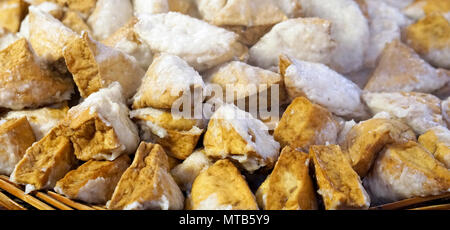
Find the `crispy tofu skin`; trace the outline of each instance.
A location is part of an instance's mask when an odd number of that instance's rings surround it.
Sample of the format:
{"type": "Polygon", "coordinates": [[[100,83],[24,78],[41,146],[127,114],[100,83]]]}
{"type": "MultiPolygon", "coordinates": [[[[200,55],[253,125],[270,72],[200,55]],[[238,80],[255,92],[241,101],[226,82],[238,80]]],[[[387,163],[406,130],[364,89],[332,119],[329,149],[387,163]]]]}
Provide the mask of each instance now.
{"type": "Polygon", "coordinates": [[[23,20],[27,13],[28,4],[23,0],[7,0],[0,2],[0,28],[3,27],[10,31],[11,32],[15,33],[19,31],[20,25],[22,20],[23,20]]]}
{"type": "Polygon", "coordinates": [[[386,119],[370,119],[354,126],[347,134],[343,147],[343,151],[349,154],[353,169],[357,172],[360,177],[364,177],[369,171],[378,153],[388,144],[399,142],[415,141],[416,137],[414,131],[405,124],[399,121],[386,119]]]}
{"type": "Polygon", "coordinates": [[[0,125],[0,174],[4,174],[9,176],[12,172],[15,166],[25,154],[25,152],[35,141],[35,136],[31,127],[26,117],[21,118],[8,120],[1,124],[0,125]]]}
{"type": "Polygon", "coordinates": [[[65,175],[63,179],[59,180],[55,186],[54,190],[72,199],[80,200],[89,203],[96,203],[103,204],[110,200],[116,186],[122,174],[130,166],[130,158],[126,155],[124,155],[113,161],[101,161],[91,160],[85,163],[76,169],[71,171],[65,175]]]}
{"type": "Polygon", "coordinates": [[[258,208],[255,198],[243,177],[235,166],[229,160],[220,160],[201,173],[195,180],[192,186],[192,190],[188,201],[187,208],[191,210],[257,210],[258,208]]]}
{"type": "Polygon", "coordinates": [[[418,138],[419,144],[426,148],[429,152],[433,154],[436,159],[441,162],[450,170],[450,131],[443,127],[435,127],[423,134],[418,138]]]}
{"type": "Polygon", "coordinates": [[[432,64],[436,66],[449,69],[450,67],[450,24],[444,16],[440,14],[433,14],[427,16],[416,23],[409,26],[406,30],[406,42],[419,54],[432,64]]]}
{"type": "Polygon", "coordinates": [[[141,82],[144,72],[135,59],[113,48],[105,46],[101,43],[97,42],[90,37],[87,32],[83,32],[82,36],[69,43],[63,52],[68,70],[73,74],[74,80],[79,90],[82,97],[85,98],[102,88],[106,88],[110,84],[115,81],[119,82],[123,88],[124,97],[128,98],[135,94],[141,82]]]}
{"type": "Polygon", "coordinates": [[[370,198],[366,192],[357,173],[352,168],[348,158],[341,150],[339,146],[335,145],[331,145],[327,146],[311,146],[310,153],[314,162],[316,177],[319,188],[318,192],[323,198],[326,210],[347,209],[367,209],[370,205],[370,198]]]}
{"type": "Polygon", "coordinates": [[[142,142],[137,151],[132,164],[123,174],[115,190],[111,199],[106,206],[110,209],[161,209],[165,210],[172,209],[183,209],[184,205],[184,197],[178,186],[172,177],[169,172],[169,165],[167,156],[160,145],[142,142]]]}
{"type": "Polygon", "coordinates": [[[288,146],[286,146],[282,151],[273,171],[259,188],[256,194],[257,201],[260,207],[265,210],[313,210],[318,208],[314,188],[309,172],[309,165],[310,159],[308,154],[298,151],[288,146]]]}
{"type": "Polygon", "coordinates": [[[32,108],[68,100],[73,92],[73,84],[70,78],[66,78],[55,72],[48,69],[46,65],[40,62],[33,52],[25,37],[16,41],[6,48],[0,51],[0,107],[3,107],[18,110],[28,107],[32,108]]]}
{"type": "Polygon", "coordinates": [[[304,97],[298,97],[291,103],[284,113],[279,123],[274,132],[274,137],[283,147],[288,145],[293,148],[298,149],[308,150],[309,146],[316,145],[326,144],[327,142],[332,144],[336,142],[337,134],[339,130],[338,124],[332,119],[332,114],[322,107],[312,103],[304,97]]]}
{"type": "Polygon", "coordinates": [[[141,138],[146,141],[152,141],[163,146],[169,155],[181,160],[186,159],[194,150],[203,131],[201,128],[203,125],[201,120],[178,118],[173,117],[169,111],[150,108],[141,109],[132,111],[130,115],[132,119],[136,120],[138,125],[140,126],[141,134],[141,138]]]}
{"type": "Polygon", "coordinates": [[[80,15],[75,11],[67,11],[61,21],[66,26],[71,29],[75,32],[79,34],[82,34],[82,31],[86,31],[91,33],[91,29],[89,27],[80,15]]]}
{"type": "Polygon", "coordinates": [[[70,120],[70,132],[69,136],[73,144],[76,157],[81,160],[86,161],[93,159],[101,159],[101,155],[108,155],[112,152],[120,147],[120,143],[113,127],[105,124],[103,120],[99,117],[98,113],[92,113],[89,109],[74,116],[69,116],[67,120],[70,120]]]}
{"type": "Polygon", "coordinates": [[[401,144],[394,144],[387,146],[383,152],[379,156],[373,167],[373,169],[364,180],[364,184],[373,199],[375,204],[381,204],[414,197],[423,197],[445,193],[450,191],[450,171],[442,164],[434,158],[432,154],[428,152],[421,146],[415,142],[408,142],[401,144]]]}
{"type": "Polygon", "coordinates": [[[26,185],[26,193],[36,190],[47,189],[53,188],[58,180],[62,178],[75,164],[75,158],[73,154],[73,148],[69,139],[65,134],[67,128],[63,125],[59,125],[52,129],[45,137],[28,148],[25,155],[16,166],[11,176],[11,180],[20,184],[26,185]]]}

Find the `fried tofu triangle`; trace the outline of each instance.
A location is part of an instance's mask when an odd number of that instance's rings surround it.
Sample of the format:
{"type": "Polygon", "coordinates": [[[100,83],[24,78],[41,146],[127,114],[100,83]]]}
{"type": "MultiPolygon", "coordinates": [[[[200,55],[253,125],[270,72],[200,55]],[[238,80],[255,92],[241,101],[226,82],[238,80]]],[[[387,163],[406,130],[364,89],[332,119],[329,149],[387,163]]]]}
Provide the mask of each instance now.
{"type": "Polygon", "coordinates": [[[83,32],[81,36],[69,43],[63,51],[64,58],[66,62],[68,70],[72,73],[73,77],[82,97],[85,98],[101,89],[106,87],[113,82],[116,81],[122,85],[125,98],[129,98],[135,94],[137,89],[141,83],[141,80],[145,73],[143,69],[139,65],[135,58],[111,47],[106,46],[92,39],[87,32],[83,32]]]}
{"type": "Polygon", "coordinates": [[[120,179],[111,199],[107,205],[108,209],[141,210],[146,209],[179,210],[184,208],[184,197],[181,191],[169,172],[169,165],[168,158],[161,145],[142,142],[137,151],[132,164],[124,173],[120,179]]]}
{"type": "MultiPolygon", "coordinates": [[[[427,61],[436,66],[448,69],[450,68],[450,23],[443,14],[433,14],[427,16],[416,23],[409,26],[406,30],[406,41],[413,49],[427,60],[427,61]]],[[[450,8],[450,0],[449,3],[450,8]]]]}
{"type": "Polygon", "coordinates": [[[343,151],[347,153],[350,156],[353,169],[358,173],[360,177],[364,177],[370,169],[374,160],[375,160],[377,155],[387,144],[399,142],[415,141],[416,137],[414,132],[408,125],[396,120],[374,118],[362,122],[354,126],[347,134],[343,147],[343,151]]]}
{"type": "Polygon", "coordinates": [[[114,82],[107,88],[102,89],[97,92],[92,94],[81,103],[71,108],[64,122],[68,124],[68,135],[73,144],[76,157],[81,160],[86,161],[91,159],[102,160],[113,160],[123,154],[133,154],[139,144],[139,139],[137,127],[129,118],[129,110],[122,95],[122,89],[119,83],[114,82]]]}
{"type": "Polygon", "coordinates": [[[304,97],[298,97],[292,102],[284,113],[279,123],[274,132],[274,137],[276,141],[280,142],[281,146],[289,145],[294,148],[307,151],[311,145],[322,145],[328,143],[335,144],[339,130],[338,123],[333,119],[332,114],[322,107],[311,102],[304,97]]]}
{"type": "Polygon", "coordinates": [[[227,104],[220,107],[212,116],[205,134],[204,139],[205,152],[208,157],[219,159],[229,158],[238,161],[240,165],[249,172],[253,172],[263,167],[272,168],[279,154],[280,146],[267,131],[269,129],[259,120],[253,118],[251,114],[241,110],[233,105],[227,104]]]}
{"type": "Polygon", "coordinates": [[[203,100],[202,95],[204,84],[202,77],[185,61],[176,55],[162,54],[155,59],[146,73],[136,94],[133,98],[133,108],[136,109],[150,107],[164,109],[170,109],[177,105],[179,106],[181,100],[193,100],[196,102],[202,102],[203,100]]]}
{"type": "Polygon", "coordinates": [[[17,110],[25,108],[33,108],[69,100],[73,91],[73,84],[70,78],[66,78],[55,72],[48,69],[45,63],[41,62],[34,52],[27,40],[23,38],[16,41],[6,48],[0,51],[0,107],[3,107],[17,110]]]}
{"type": "Polygon", "coordinates": [[[444,87],[450,80],[450,75],[445,71],[441,69],[436,69],[422,59],[420,57],[413,49],[398,40],[394,40],[386,45],[380,56],[378,64],[370,78],[364,89],[370,92],[397,92],[401,91],[408,92],[416,92],[431,93],[444,87]]]}
{"type": "Polygon", "coordinates": [[[91,160],[85,163],[76,169],[71,171],[65,175],[63,179],[59,180],[55,186],[54,190],[72,199],[80,200],[89,203],[93,203],[104,204],[110,199],[119,180],[124,171],[129,167],[130,159],[127,155],[124,155],[113,161],[101,161],[91,160]]]}
{"type": "Polygon", "coordinates": [[[187,202],[187,209],[194,210],[257,210],[258,208],[255,198],[247,183],[236,167],[228,160],[219,160],[213,165],[199,175],[195,180],[192,186],[192,190],[189,198],[187,202]]]}
{"type": "Polygon", "coordinates": [[[422,197],[434,195],[438,195],[443,193],[450,192],[450,171],[442,164],[435,159],[432,154],[428,152],[416,142],[408,142],[401,144],[393,144],[386,147],[384,151],[380,154],[375,163],[373,169],[364,180],[364,184],[376,204],[380,204],[415,197],[422,197]]]}
{"type": "Polygon", "coordinates": [[[58,180],[62,178],[75,164],[75,159],[72,145],[69,139],[65,134],[67,129],[64,125],[60,124],[49,132],[45,137],[28,148],[24,156],[16,166],[11,176],[11,180],[16,183],[26,185],[26,193],[36,190],[47,189],[53,188],[58,180]]]}
{"type": "Polygon", "coordinates": [[[282,151],[273,171],[259,188],[256,194],[257,200],[260,207],[266,210],[306,210],[317,209],[317,202],[313,185],[309,172],[309,165],[310,159],[308,154],[298,151],[288,146],[286,146],[282,151]]]}
{"type": "Polygon", "coordinates": [[[7,121],[0,121],[0,174],[4,174],[9,175],[11,174],[16,164],[18,163],[25,153],[26,149],[32,145],[35,141],[35,136],[31,127],[26,117],[22,117],[22,118],[6,120],[7,121]]]}
{"type": "Polygon", "coordinates": [[[349,160],[345,154],[343,153],[338,145],[330,145],[326,146],[310,146],[310,153],[314,161],[316,177],[319,188],[318,192],[323,198],[326,210],[347,209],[367,209],[370,205],[370,198],[366,192],[357,173],[352,168],[349,160]]]}

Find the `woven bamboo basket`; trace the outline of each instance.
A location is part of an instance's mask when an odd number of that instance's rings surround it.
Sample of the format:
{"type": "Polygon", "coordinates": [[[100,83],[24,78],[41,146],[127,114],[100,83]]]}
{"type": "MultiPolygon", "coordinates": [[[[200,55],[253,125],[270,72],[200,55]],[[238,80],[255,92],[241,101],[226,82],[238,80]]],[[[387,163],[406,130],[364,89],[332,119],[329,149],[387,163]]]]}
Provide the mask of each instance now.
{"type": "MultiPolygon", "coordinates": [[[[105,206],[101,205],[90,205],[69,199],[52,191],[41,191],[33,192],[29,194],[25,194],[24,187],[11,182],[8,177],[0,175],[0,209],[13,210],[93,210],[106,210],[105,206]]],[[[450,210],[450,193],[446,193],[438,196],[423,197],[413,198],[370,208],[372,210],[450,210]]]]}

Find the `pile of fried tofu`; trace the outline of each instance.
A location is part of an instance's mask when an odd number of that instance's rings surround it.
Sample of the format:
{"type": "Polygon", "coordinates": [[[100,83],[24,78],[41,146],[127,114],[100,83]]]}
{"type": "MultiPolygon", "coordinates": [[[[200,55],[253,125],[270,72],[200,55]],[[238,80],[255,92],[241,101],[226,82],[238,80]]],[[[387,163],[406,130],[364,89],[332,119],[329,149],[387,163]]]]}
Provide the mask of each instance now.
{"type": "Polygon", "coordinates": [[[450,0],[108,0],[0,0],[0,174],[23,186],[26,193],[49,189],[76,201],[102,205],[109,209],[132,210],[156,209],[163,210],[269,210],[362,209],[410,198],[438,195],[450,192],[450,0]],[[195,111],[195,105],[211,109],[208,117],[204,111],[198,116],[181,116],[173,111],[195,111]],[[252,112],[252,107],[279,112],[271,119],[252,112]],[[217,96],[217,88],[225,93],[217,96]],[[186,108],[180,102],[189,102],[186,108]]]}

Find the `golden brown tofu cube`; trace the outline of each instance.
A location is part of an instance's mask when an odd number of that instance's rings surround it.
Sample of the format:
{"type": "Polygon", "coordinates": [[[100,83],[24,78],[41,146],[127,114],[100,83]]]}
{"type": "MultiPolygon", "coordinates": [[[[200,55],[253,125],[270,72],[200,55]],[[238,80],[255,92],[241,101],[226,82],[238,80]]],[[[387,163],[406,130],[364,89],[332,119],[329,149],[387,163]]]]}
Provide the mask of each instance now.
{"type": "Polygon", "coordinates": [[[267,131],[268,129],[261,121],[252,117],[252,115],[230,104],[226,104],[221,106],[213,115],[209,122],[208,128],[205,134],[203,143],[205,148],[206,155],[214,159],[221,159],[228,158],[237,161],[241,167],[250,172],[253,172],[263,167],[272,168],[279,154],[280,146],[267,131]]]}
{"type": "Polygon", "coordinates": [[[229,160],[220,160],[201,173],[195,180],[193,184],[189,199],[187,202],[187,208],[191,210],[257,210],[258,208],[255,198],[248,185],[239,171],[229,160]]]}
{"type": "Polygon", "coordinates": [[[106,206],[110,209],[123,209],[127,210],[146,209],[160,209],[164,210],[183,209],[184,205],[184,196],[176,183],[170,174],[168,159],[161,145],[142,142],[137,151],[132,164],[123,174],[115,190],[111,199],[106,206]]]}
{"type": "Polygon", "coordinates": [[[449,69],[450,65],[449,54],[450,56],[450,23],[442,14],[431,14],[406,28],[406,42],[419,54],[427,61],[436,66],[449,69]]]}
{"type": "Polygon", "coordinates": [[[434,158],[432,154],[427,151],[417,143],[412,141],[405,143],[388,145],[377,159],[371,171],[364,180],[364,184],[371,196],[375,204],[381,204],[416,197],[423,197],[442,194],[448,192],[450,187],[450,171],[442,164],[434,158]]]}
{"type": "Polygon", "coordinates": [[[437,126],[431,129],[425,133],[419,136],[418,140],[421,145],[426,148],[429,152],[433,154],[436,159],[441,162],[450,170],[450,131],[446,128],[437,126]]]}
{"type": "Polygon", "coordinates": [[[29,107],[37,107],[69,100],[73,91],[73,84],[70,78],[64,77],[57,73],[48,69],[44,64],[40,62],[33,52],[25,37],[16,41],[6,48],[0,51],[0,107],[3,107],[17,110],[29,107]]]}
{"type": "Polygon", "coordinates": [[[125,98],[129,98],[136,93],[137,89],[141,83],[141,80],[145,73],[137,63],[135,59],[122,52],[111,47],[108,47],[92,39],[87,32],[83,32],[82,36],[70,42],[63,51],[64,58],[66,62],[68,70],[73,74],[74,80],[79,90],[82,97],[86,97],[102,88],[108,87],[111,83],[116,81],[120,83],[123,88],[123,93],[125,98]]]}
{"type": "Polygon", "coordinates": [[[132,111],[130,116],[138,122],[136,123],[140,126],[141,132],[141,136],[144,141],[151,141],[160,144],[166,150],[169,155],[181,160],[186,159],[194,150],[203,131],[202,127],[203,125],[201,120],[180,118],[173,117],[170,111],[150,108],[141,109],[132,111]]]}
{"type": "Polygon", "coordinates": [[[53,188],[58,180],[62,178],[75,164],[75,158],[73,154],[73,149],[70,141],[66,134],[67,127],[63,125],[59,125],[52,129],[45,137],[28,148],[25,155],[16,166],[11,176],[11,181],[21,184],[26,185],[26,193],[36,190],[47,189],[53,188]]]}
{"type": "Polygon", "coordinates": [[[296,149],[308,150],[309,146],[314,145],[319,145],[328,143],[333,144],[336,142],[337,136],[339,129],[337,122],[335,122],[330,112],[321,106],[314,104],[304,97],[298,97],[288,106],[274,132],[274,137],[283,147],[288,145],[296,149]]]}
{"type": "Polygon", "coordinates": [[[343,151],[349,154],[353,169],[357,172],[360,177],[364,177],[368,172],[378,153],[383,149],[385,145],[398,142],[406,142],[410,140],[415,141],[416,137],[414,131],[408,126],[400,121],[385,119],[378,119],[374,118],[362,122],[356,125],[349,131],[343,144],[343,151]]]}
{"type": "Polygon", "coordinates": [[[21,24],[22,19],[23,20],[27,13],[27,9],[28,5],[24,0],[6,0],[0,2],[0,28],[3,27],[10,31],[14,33],[18,32],[21,24]]]}
{"type": "Polygon", "coordinates": [[[368,209],[370,205],[370,198],[363,187],[359,175],[352,169],[349,158],[343,153],[338,145],[330,145],[326,146],[310,146],[310,153],[314,162],[316,178],[319,188],[318,193],[322,196],[326,210],[347,209],[368,209]]]}
{"type": "Polygon", "coordinates": [[[55,191],[72,199],[80,200],[89,203],[103,204],[110,200],[116,186],[123,173],[130,165],[130,159],[126,154],[112,161],[102,161],[90,160],[76,169],[71,171],[64,176],[64,178],[58,181],[54,189],[55,191]]]}
{"type": "Polygon", "coordinates": [[[260,207],[265,210],[312,210],[317,209],[317,202],[313,185],[312,180],[309,174],[309,165],[310,159],[308,154],[296,150],[288,146],[286,146],[282,151],[278,160],[272,172],[259,188],[256,194],[257,200],[260,207]]]}
{"type": "Polygon", "coordinates": [[[31,127],[26,117],[20,118],[7,120],[3,122],[0,122],[0,174],[10,175],[14,169],[15,165],[21,160],[24,155],[26,150],[35,142],[35,136],[31,127]]]}

